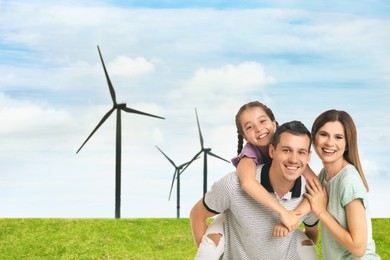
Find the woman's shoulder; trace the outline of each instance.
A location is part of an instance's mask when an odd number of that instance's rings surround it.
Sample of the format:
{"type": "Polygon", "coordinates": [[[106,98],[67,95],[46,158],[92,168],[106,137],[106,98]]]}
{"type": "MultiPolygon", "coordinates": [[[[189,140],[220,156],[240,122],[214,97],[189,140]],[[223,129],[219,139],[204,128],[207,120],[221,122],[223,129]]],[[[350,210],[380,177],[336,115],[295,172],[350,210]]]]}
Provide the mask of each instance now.
{"type": "Polygon", "coordinates": [[[367,200],[366,202],[367,195],[367,191],[359,174],[357,170],[354,165],[351,164],[346,167],[340,173],[340,180],[339,182],[341,189],[340,191],[342,195],[342,204],[347,205],[351,201],[358,198],[362,199],[364,207],[367,207],[367,200]]]}
{"type": "Polygon", "coordinates": [[[345,182],[347,181],[351,181],[355,182],[359,180],[361,180],[359,173],[354,165],[350,164],[347,165],[347,166],[343,168],[339,174],[340,176],[340,180],[345,182]]]}

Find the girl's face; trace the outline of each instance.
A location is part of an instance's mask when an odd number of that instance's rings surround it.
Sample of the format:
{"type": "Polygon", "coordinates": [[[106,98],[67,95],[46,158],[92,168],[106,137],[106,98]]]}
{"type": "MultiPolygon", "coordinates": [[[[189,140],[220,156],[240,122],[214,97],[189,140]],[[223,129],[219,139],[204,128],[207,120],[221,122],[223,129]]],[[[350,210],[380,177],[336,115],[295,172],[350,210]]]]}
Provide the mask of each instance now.
{"type": "Polygon", "coordinates": [[[276,122],[271,121],[271,120],[267,115],[264,110],[260,107],[254,107],[244,110],[240,117],[240,121],[243,131],[243,135],[246,141],[256,146],[260,147],[269,145],[276,129],[276,122]]]}
{"type": "Polygon", "coordinates": [[[314,143],[314,147],[316,152],[324,164],[326,164],[343,161],[343,155],[346,150],[346,140],[344,128],[342,124],[338,121],[333,122],[328,122],[320,128],[315,136],[314,143]]]}

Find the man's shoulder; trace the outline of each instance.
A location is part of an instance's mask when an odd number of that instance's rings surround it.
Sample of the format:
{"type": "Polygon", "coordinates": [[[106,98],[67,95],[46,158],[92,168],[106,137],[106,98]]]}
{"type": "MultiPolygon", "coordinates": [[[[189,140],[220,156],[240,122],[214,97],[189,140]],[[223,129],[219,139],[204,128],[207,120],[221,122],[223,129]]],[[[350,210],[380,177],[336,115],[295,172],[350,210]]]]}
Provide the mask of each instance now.
{"type": "Polygon", "coordinates": [[[262,177],[260,176],[265,175],[269,176],[270,164],[268,163],[264,163],[262,164],[257,165],[256,172],[256,178],[261,184],[262,177]]]}
{"type": "Polygon", "coordinates": [[[257,175],[260,174],[260,176],[263,168],[266,164],[264,163],[257,165],[256,172],[257,175]]]}
{"type": "Polygon", "coordinates": [[[218,184],[231,184],[229,185],[239,184],[239,179],[237,171],[232,171],[224,176],[215,183],[218,184]]]}

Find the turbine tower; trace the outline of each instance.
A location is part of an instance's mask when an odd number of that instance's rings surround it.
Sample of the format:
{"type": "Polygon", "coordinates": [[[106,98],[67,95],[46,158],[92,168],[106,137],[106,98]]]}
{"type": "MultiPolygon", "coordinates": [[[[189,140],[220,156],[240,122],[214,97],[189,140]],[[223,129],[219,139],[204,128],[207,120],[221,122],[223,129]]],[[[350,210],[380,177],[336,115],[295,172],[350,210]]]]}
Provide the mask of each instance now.
{"type": "MultiPolygon", "coordinates": [[[[176,185],[177,183],[177,218],[180,218],[180,175],[184,172],[185,168],[184,167],[189,165],[193,160],[182,164],[178,166],[174,163],[172,159],[170,159],[157,145],[156,147],[168,160],[175,168],[175,169],[171,185],[169,196],[168,200],[170,200],[171,194],[172,192],[175,179],[177,179],[176,185]]],[[[196,158],[195,159],[195,160],[199,158],[200,157],[196,158]]]]}
{"type": "Polygon", "coordinates": [[[163,117],[158,116],[139,111],[131,108],[127,108],[126,103],[117,103],[115,91],[112,84],[106,69],[101,52],[99,46],[97,46],[100,58],[104,71],[108,85],[113,104],[113,107],[106,113],[98,124],[92,132],[77,151],[77,154],[87,142],[98,129],[116,109],[117,114],[116,129],[116,161],[115,174],[116,178],[115,185],[115,218],[120,218],[121,194],[121,111],[143,115],[157,118],[164,119],[163,117]]]}
{"type": "Polygon", "coordinates": [[[210,155],[219,159],[227,162],[229,163],[231,162],[211,152],[211,148],[205,148],[204,146],[204,142],[200,126],[197,111],[195,107],[195,109],[197,123],[199,134],[200,142],[201,146],[201,150],[197,153],[189,163],[184,169],[183,172],[202,152],[203,154],[204,161],[203,168],[203,194],[204,196],[207,191],[207,156],[210,155]]]}

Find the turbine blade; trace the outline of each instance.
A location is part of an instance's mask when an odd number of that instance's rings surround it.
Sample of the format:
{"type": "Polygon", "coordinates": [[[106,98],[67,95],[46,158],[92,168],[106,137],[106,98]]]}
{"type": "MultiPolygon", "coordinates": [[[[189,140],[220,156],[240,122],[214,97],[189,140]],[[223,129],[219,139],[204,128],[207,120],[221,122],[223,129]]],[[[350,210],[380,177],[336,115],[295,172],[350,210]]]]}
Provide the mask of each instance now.
{"type": "Polygon", "coordinates": [[[144,115],[157,118],[161,119],[165,119],[165,118],[158,116],[150,114],[143,112],[133,109],[126,107],[122,108],[120,108],[124,111],[130,113],[132,113],[144,115]]]}
{"type": "Polygon", "coordinates": [[[187,162],[183,164],[178,167],[178,168],[183,170],[180,171],[179,169],[179,175],[181,175],[188,166],[194,161],[200,158],[199,156],[197,157],[193,160],[187,162]],[[185,165],[186,167],[183,169],[182,169],[185,165]]]}
{"type": "Polygon", "coordinates": [[[172,191],[173,189],[174,181],[176,177],[176,174],[178,170],[176,168],[175,170],[172,181],[169,195],[168,202],[170,200],[172,191]]]}
{"type": "Polygon", "coordinates": [[[112,84],[107,71],[105,66],[101,52],[99,46],[97,46],[99,54],[101,61],[105,74],[109,88],[110,93],[112,100],[115,106],[117,104],[116,100],[116,96],[115,91],[112,84]]]}
{"type": "Polygon", "coordinates": [[[185,168],[186,170],[190,164],[194,161],[199,158],[199,156],[202,152],[202,150],[198,152],[188,163],[183,169],[181,172],[184,172],[185,168]]]}
{"type": "Polygon", "coordinates": [[[204,147],[204,142],[201,131],[199,121],[197,111],[195,107],[196,118],[197,120],[198,132],[199,130],[199,136],[202,150],[204,147]]]}
{"type": "Polygon", "coordinates": [[[177,167],[173,161],[173,160],[170,159],[157,145],[156,147],[169,161],[176,169],[177,167]]]}
{"type": "MultiPolygon", "coordinates": [[[[184,163],[177,167],[180,169],[189,164],[193,162],[192,160],[189,161],[184,163]]],[[[195,158],[194,161],[200,158],[199,156],[195,158]]]]}
{"type": "Polygon", "coordinates": [[[115,109],[115,107],[114,107],[108,111],[98,124],[92,132],[88,137],[77,151],[76,153],[78,153],[86,143],[91,137],[105,121],[112,113],[115,109]]]}
{"type": "Polygon", "coordinates": [[[222,160],[228,162],[229,163],[231,162],[221,157],[218,157],[220,156],[213,154],[215,153],[209,152],[208,153],[208,154],[222,160]]]}

